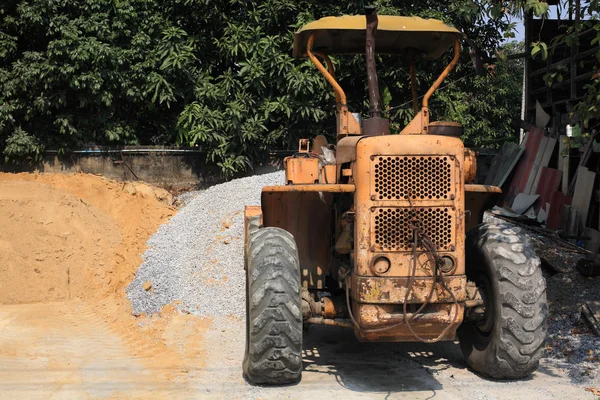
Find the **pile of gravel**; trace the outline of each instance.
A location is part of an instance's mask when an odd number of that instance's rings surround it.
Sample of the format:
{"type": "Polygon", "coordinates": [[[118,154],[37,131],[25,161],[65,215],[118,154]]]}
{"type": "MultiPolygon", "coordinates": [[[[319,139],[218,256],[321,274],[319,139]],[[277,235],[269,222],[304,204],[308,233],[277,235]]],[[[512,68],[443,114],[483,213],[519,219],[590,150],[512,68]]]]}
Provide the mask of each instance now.
{"type": "Polygon", "coordinates": [[[211,187],[206,190],[186,194],[180,210],[169,222],[161,226],[148,242],[149,249],[143,255],[144,261],[138,270],[134,279],[127,289],[127,296],[131,303],[134,314],[150,314],[160,312],[163,306],[173,302],[183,311],[202,316],[245,316],[245,280],[243,258],[243,213],[245,205],[260,205],[260,193],[264,186],[284,184],[284,171],[278,172],[238,179],[211,187]]]}

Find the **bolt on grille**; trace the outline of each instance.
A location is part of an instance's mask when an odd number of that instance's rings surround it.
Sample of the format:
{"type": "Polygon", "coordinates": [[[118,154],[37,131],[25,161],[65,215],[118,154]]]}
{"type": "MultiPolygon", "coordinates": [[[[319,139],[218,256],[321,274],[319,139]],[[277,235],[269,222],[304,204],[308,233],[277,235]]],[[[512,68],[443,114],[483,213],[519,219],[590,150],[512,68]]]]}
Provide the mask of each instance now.
{"type": "Polygon", "coordinates": [[[424,231],[436,247],[437,251],[451,251],[450,246],[453,241],[453,213],[447,208],[380,208],[375,211],[375,243],[379,250],[386,251],[411,251],[413,242],[413,231],[411,227],[410,220],[416,220],[422,222],[424,231]]]}
{"type": "Polygon", "coordinates": [[[374,160],[375,176],[375,194],[379,200],[400,200],[405,199],[410,195],[412,199],[448,199],[451,191],[451,162],[449,156],[376,156],[374,160]]]}

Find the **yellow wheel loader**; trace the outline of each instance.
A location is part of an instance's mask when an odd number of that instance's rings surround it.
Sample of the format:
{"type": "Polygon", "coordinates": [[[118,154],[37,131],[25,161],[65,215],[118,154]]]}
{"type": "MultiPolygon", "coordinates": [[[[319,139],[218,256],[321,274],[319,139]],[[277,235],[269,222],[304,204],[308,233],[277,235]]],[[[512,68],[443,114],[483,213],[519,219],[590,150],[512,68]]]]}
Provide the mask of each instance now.
{"type": "Polygon", "coordinates": [[[252,384],[284,384],[298,381],[302,373],[302,329],[310,324],[331,325],[353,330],[359,342],[450,341],[458,338],[468,366],[486,376],[501,379],[524,378],[536,369],[544,348],[548,307],[540,263],[526,238],[514,226],[481,223],[484,210],[495,203],[501,191],[496,187],[473,184],[476,166],[474,154],[459,140],[463,128],[455,122],[429,121],[429,99],[459,61],[461,32],[439,21],[415,17],[377,16],[375,8],[366,8],[366,15],[321,18],[304,26],[295,34],[293,57],[308,57],[334,89],[337,108],[337,142],[329,145],[323,136],[300,140],[298,152],[285,160],[285,185],[262,188],[261,207],[249,206],[245,208],[245,269],[247,278],[246,347],[242,371],[252,384]],[[375,62],[375,53],[397,55],[408,64],[411,74],[413,105],[417,116],[398,134],[390,135],[388,119],[383,118],[375,62]],[[348,110],[344,91],[337,81],[329,55],[360,54],[365,54],[370,112],[364,121],[348,110]],[[451,49],[454,57],[418,103],[415,73],[416,59],[435,60],[451,49]]]}

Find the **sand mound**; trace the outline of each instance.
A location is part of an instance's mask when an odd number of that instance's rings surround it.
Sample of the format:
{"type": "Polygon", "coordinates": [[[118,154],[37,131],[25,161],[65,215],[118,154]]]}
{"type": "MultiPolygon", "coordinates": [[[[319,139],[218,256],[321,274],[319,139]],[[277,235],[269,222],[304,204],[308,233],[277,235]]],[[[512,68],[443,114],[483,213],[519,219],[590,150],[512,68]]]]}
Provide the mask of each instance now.
{"type": "Polygon", "coordinates": [[[140,255],[146,247],[146,240],[173,211],[168,205],[169,195],[165,191],[142,184],[120,183],[95,176],[82,174],[69,176],[48,174],[35,175],[27,174],[0,174],[0,304],[9,304],[56,301],[77,298],[100,298],[120,290],[130,281],[141,261],[140,255]]]}

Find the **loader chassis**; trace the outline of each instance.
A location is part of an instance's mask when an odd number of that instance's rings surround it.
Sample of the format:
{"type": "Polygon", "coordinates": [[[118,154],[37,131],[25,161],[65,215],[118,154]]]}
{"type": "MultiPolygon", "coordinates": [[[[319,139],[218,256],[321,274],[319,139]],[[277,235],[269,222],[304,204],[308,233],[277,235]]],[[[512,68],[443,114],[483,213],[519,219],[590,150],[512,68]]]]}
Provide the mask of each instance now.
{"type": "Polygon", "coordinates": [[[298,152],[284,161],[286,185],[263,187],[260,207],[246,207],[247,343],[243,372],[252,383],[289,383],[301,377],[302,326],[321,324],[352,328],[358,341],[379,342],[454,340],[458,334],[469,367],[494,378],[521,378],[534,371],[543,352],[546,311],[545,282],[530,244],[511,227],[480,225],[484,209],[495,203],[501,189],[472,183],[476,170],[475,153],[465,148],[459,137],[462,129],[458,123],[441,121],[429,123],[428,99],[460,59],[459,32],[437,21],[415,18],[382,16],[383,31],[377,36],[385,52],[409,57],[415,118],[397,135],[389,135],[389,125],[381,112],[374,53],[375,37],[379,20],[373,9],[367,9],[366,20],[359,16],[327,17],[304,26],[295,36],[294,56],[307,56],[335,89],[337,114],[336,144],[331,146],[323,136],[300,140],[298,152]],[[359,43],[366,43],[370,109],[368,119],[361,121],[348,111],[345,94],[336,80],[328,52],[355,52],[359,43]],[[419,109],[415,83],[415,53],[426,59],[436,59],[453,43],[453,59],[424,96],[419,109]]]}
{"type": "MultiPolygon", "coordinates": [[[[416,340],[405,324],[398,324],[396,328],[377,332],[368,332],[369,329],[403,320],[402,304],[407,287],[406,280],[411,274],[413,260],[411,219],[418,220],[438,250],[438,255],[447,258],[453,266],[445,276],[448,287],[458,299],[463,297],[466,280],[464,276],[464,193],[463,168],[464,148],[460,139],[428,135],[390,135],[364,138],[358,142],[356,162],[354,166],[356,191],[354,197],[356,209],[354,259],[354,272],[351,276],[353,297],[352,308],[359,325],[368,331],[354,330],[359,340],[407,341],[416,340]],[[380,275],[373,268],[373,263],[380,257],[388,258],[390,265],[389,270],[380,275]]],[[[451,295],[438,286],[439,292],[435,291],[435,298],[430,299],[431,306],[412,324],[419,337],[436,338],[449,323],[453,325],[442,339],[452,339],[457,326],[462,322],[462,304],[451,304],[451,295]]],[[[423,303],[432,282],[431,258],[421,249],[417,249],[418,264],[414,285],[407,301],[412,304],[423,303]]]]}
{"type": "MultiPolygon", "coordinates": [[[[351,309],[362,330],[355,326],[355,333],[359,340],[372,341],[411,341],[416,340],[405,325],[380,332],[362,332],[400,321],[403,317],[402,306],[412,265],[411,232],[406,215],[415,212],[439,250],[440,257],[451,259],[453,267],[443,278],[457,301],[455,305],[451,295],[438,286],[434,292],[426,311],[413,324],[413,329],[423,338],[435,338],[448,325],[452,325],[443,339],[452,339],[464,313],[466,279],[464,265],[464,228],[465,224],[463,167],[464,163],[464,146],[458,138],[429,135],[390,135],[361,138],[356,144],[355,160],[347,164],[345,170],[352,172],[345,185],[313,184],[311,188],[321,191],[305,191],[308,185],[289,185],[285,187],[266,187],[262,195],[262,217],[264,226],[283,228],[296,238],[300,260],[303,288],[312,291],[327,289],[326,278],[338,278],[340,257],[331,258],[331,252],[339,238],[335,224],[347,210],[334,211],[343,196],[351,198],[350,204],[354,204],[353,238],[353,250],[343,264],[355,267],[350,275],[351,309]],[[380,274],[372,268],[374,261],[380,257],[388,258],[390,269],[380,274]],[[414,190],[410,202],[405,198],[408,190],[414,190]]],[[[433,282],[427,258],[420,248],[420,258],[413,287],[408,300],[410,304],[424,303],[433,282]]],[[[288,169],[285,176],[293,182],[296,176],[288,169]]],[[[293,171],[301,174],[305,173],[295,166],[293,171]]]]}

